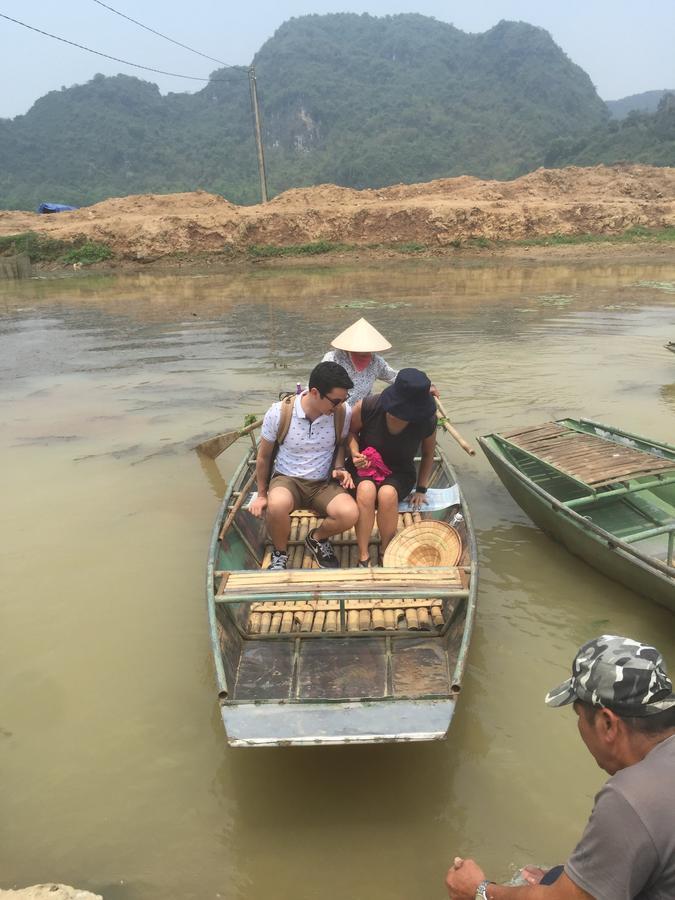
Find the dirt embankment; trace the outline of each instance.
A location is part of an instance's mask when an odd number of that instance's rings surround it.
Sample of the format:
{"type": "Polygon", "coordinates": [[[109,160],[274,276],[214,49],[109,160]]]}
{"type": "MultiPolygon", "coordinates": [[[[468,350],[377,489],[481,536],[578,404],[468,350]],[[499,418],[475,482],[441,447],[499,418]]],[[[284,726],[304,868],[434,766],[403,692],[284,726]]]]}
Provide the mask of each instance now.
{"type": "Polygon", "coordinates": [[[438,249],[455,247],[469,240],[512,241],[557,234],[565,235],[588,234],[617,235],[637,226],[658,230],[675,226],[675,169],[626,164],[609,167],[542,169],[510,182],[486,181],[466,176],[413,185],[399,185],[377,190],[356,190],[329,185],[289,190],[264,205],[238,207],[219,196],[198,192],[166,195],[140,195],[112,199],[72,212],[46,216],[32,213],[0,211],[0,236],[35,230],[53,238],[71,240],[80,237],[107,244],[120,259],[150,260],[177,253],[197,254],[227,250],[242,251],[252,245],[294,245],[323,241],[358,245],[416,243],[438,249]]]}

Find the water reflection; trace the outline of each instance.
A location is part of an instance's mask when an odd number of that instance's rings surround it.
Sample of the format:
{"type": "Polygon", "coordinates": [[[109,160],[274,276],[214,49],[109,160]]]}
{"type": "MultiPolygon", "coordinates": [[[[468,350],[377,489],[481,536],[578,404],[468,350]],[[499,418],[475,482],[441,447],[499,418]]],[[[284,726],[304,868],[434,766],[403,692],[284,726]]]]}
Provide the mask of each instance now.
{"type": "Polygon", "coordinates": [[[675,333],[672,308],[673,265],[455,265],[421,262],[358,269],[262,269],[251,274],[84,276],[0,284],[0,466],[12,475],[3,491],[0,562],[6,581],[3,604],[5,702],[0,725],[3,812],[13,827],[0,844],[0,863],[7,884],[65,880],[125,900],[256,896],[273,890],[276,896],[436,896],[452,852],[477,853],[497,878],[523,862],[563,859],[582,826],[602,777],[579,743],[571,715],[543,707],[543,693],[566,677],[575,649],[592,634],[609,629],[656,642],[675,667],[672,615],[597,574],[534,528],[498,482],[482,455],[471,458],[447,443],[475,519],[481,560],[479,612],[466,680],[447,744],[248,752],[227,750],[215,699],[203,597],[204,563],[212,522],[225,486],[248,443],[240,440],[213,463],[191,452],[197,441],[237,427],[248,412],[262,413],[279,391],[304,380],[335,334],[363,313],[392,341],[391,364],[416,364],[433,374],[451,418],[467,436],[576,412],[673,443],[673,357],[663,350],[664,335],[675,333]],[[566,788],[568,772],[575,771],[576,794],[566,788]]]}

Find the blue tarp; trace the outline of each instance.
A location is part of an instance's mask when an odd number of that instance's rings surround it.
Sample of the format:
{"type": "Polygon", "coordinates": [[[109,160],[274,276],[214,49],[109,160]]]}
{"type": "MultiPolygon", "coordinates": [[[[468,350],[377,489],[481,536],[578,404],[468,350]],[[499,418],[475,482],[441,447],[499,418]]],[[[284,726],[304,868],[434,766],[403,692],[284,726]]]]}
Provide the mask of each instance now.
{"type": "Polygon", "coordinates": [[[78,207],[63,204],[45,203],[41,203],[37,209],[37,213],[41,213],[45,214],[50,213],[56,213],[66,211],[70,211],[78,209],[78,207]]]}

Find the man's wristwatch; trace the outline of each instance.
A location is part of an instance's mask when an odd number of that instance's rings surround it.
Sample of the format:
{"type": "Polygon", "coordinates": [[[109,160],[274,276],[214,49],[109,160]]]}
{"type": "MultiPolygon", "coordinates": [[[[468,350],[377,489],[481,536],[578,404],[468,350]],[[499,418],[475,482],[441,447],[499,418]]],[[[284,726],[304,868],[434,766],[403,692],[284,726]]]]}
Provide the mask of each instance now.
{"type": "Polygon", "coordinates": [[[488,885],[496,883],[486,879],[481,882],[477,887],[474,900],[489,900],[487,890],[488,885]]]}
{"type": "Polygon", "coordinates": [[[428,489],[427,487],[423,486],[417,485],[415,489],[416,493],[426,494],[428,489]]]}

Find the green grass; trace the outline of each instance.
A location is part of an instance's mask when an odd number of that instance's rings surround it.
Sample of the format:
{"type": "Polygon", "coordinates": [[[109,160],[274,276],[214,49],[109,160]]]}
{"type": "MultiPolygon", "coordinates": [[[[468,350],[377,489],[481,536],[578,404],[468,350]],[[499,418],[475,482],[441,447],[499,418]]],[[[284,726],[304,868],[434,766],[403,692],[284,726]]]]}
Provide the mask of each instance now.
{"type": "Polygon", "coordinates": [[[0,256],[10,256],[26,253],[32,262],[60,262],[67,266],[76,263],[87,265],[112,258],[113,252],[107,245],[87,241],[84,237],[73,241],[56,240],[33,232],[24,233],[0,237],[0,256]]]}
{"type": "Polygon", "coordinates": [[[73,264],[78,263],[82,265],[89,265],[110,259],[113,255],[112,251],[107,245],[94,242],[87,242],[78,247],[74,247],[64,255],[63,260],[64,264],[73,264]]]}
{"type": "Polygon", "coordinates": [[[273,258],[295,256],[318,255],[333,252],[351,251],[357,249],[354,245],[325,241],[317,241],[304,244],[282,246],[274,245],[252,245],[248,247],[248,255],[254,259],[273,258]]]}
{"type": "Polygon", "coordinates": [[[27,232],[18,234],[0,237],[0,255],[9,256],[26,253],[30,258],[31,262],[50,261],[57,261],[65,252],[72,247],[72,243],[52,239],[33,232],[27,232]]]}
{"type": "Polygon", "coordinates": [[[555,234],[507,242],[495,242],[496,244],[505,243],[516,246],[541,246],[576,245],[594,243],[613,243],[638,242],[649,240],[660,242],[670,242],[675,241],[675,228],[657,229],[649,229],[642,226],[635,226],[619,234],[593,234],[589,233],[573,234],[555,234]]]}

